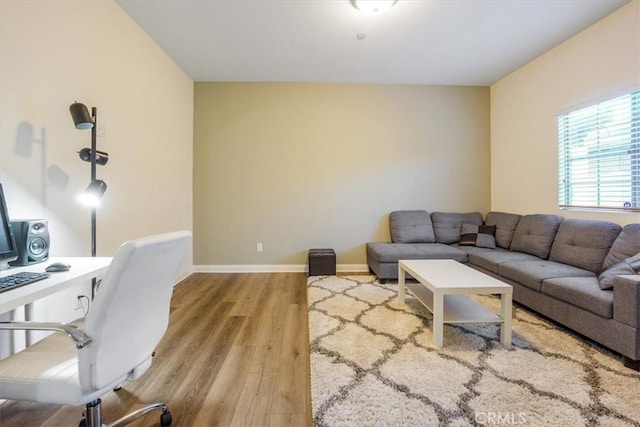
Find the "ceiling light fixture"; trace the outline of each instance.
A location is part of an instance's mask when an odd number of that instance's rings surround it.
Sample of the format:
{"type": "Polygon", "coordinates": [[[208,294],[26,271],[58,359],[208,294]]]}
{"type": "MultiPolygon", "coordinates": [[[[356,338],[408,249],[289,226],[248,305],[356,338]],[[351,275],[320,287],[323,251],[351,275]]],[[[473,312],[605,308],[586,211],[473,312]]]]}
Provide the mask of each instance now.
{"type": "Polygon", "coordinates": [[[398,0],[350,0],[353,7],[364,13],[371,14],[381,14],[389,10],[398,0]]]}

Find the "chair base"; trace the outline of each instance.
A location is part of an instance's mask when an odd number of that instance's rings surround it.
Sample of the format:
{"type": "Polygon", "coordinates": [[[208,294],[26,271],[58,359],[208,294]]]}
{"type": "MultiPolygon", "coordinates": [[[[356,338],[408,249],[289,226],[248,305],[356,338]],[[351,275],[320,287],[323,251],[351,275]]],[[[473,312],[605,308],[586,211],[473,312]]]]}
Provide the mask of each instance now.
{"type": "Polygon", "coordinates": [[[101,407],[101,398],[86,404],[85,418],[80,421],[79,427],[115,427],[124,426],[132,422],[154,410],[160,409],[162,412],[160,416],[160,425],[163,427],[169,427],[172,423],[172,417],[166,404],[162,403],[155,403],[147,405],[135,411],[128,414],[109,424],[102,424],[101,407]]]}

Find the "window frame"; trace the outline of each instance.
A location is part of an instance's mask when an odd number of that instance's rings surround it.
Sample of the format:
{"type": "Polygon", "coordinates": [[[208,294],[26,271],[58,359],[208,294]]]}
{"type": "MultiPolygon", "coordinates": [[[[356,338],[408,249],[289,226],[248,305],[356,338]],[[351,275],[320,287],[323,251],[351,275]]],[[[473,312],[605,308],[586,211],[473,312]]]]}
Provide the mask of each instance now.
{"type": "MultiPolygon", "coordinates": [[[[558,205],[560,209],[571,209],[636,213],[640,212],[640,87],[634,87],[602,98],[567,109],[556,115],[556,129],[558,161],[558,185],[557,189],[558,205]],[[596,176],[594,182],[594,189],[596,200],[596,205],[571,203],[571,190],[577,185],[570,180],[572,162],[579,160],[581,156],[570,153],[572,144],[578,144],[585,140],[576,138],[569,142],[571,132],[580,128],[577,124],[562,126],[562,120],[570,121],[570,115],[591,108],[597,109],[593,116],[598,116],[606,109],[606,104],[628,96],[629,98],[629,125],[628,138],[629,174],[627,178],[629,182],[626,187],[630,192],[630,207],[601,205],[602,196],[607,194],[602,187],[607,181],[600,176],[596,176]],[[564,129],[566,133],[561,133],[564,129]]],[[[588,153],[581,158],[583,160],[596,162],[595,168],[600,170],[601,164],[607,165],[605,159],[621,157],[624,145],[620,144],[610,150],[597,148],[602,154],[592,154],[588,153]]],[[[593,123],[597,125],[594,129],[598,132],[612,128],[598,124],[597,118],[592,118],[593,123]]],[[[605,138],[599,136],[595,138],[598,147],[605,138]]],[[[587,178],[593,177],[588,171],[583,176],[587,178]]]]}

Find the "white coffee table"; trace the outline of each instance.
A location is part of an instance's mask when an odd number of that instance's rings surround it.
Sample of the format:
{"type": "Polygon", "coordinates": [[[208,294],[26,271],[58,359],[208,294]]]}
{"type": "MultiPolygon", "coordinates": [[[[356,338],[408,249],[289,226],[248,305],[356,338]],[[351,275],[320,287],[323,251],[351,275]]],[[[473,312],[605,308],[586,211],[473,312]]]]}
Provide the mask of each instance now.
{"type": "Polygon", "coordinates": [[[444,323],[500,323],[500,342],[509,348],[511,344],[512,303],[512,286],[454,260],[399,260],[398,265],[398,272],[399,300],[404,303],[406,286],[417,299],[433,313],[433,342],[435,346],[443,347],[443,329],[444,323]],[[473,294],[499,294],[501,298],[501,309],[498,315],[466,296],[473,294]],[[405,283],[406,272],[420,283],[405,283]]]}

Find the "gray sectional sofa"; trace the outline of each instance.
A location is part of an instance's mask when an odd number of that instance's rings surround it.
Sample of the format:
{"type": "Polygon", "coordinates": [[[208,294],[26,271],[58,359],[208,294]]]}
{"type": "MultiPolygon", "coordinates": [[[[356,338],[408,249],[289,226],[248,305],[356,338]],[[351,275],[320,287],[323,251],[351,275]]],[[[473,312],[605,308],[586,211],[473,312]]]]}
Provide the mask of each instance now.
{"type": "Polygon", "coordinates": [[[366,245],[368,267],[381,281],[397,280],[397,264],[399,259],[453,259],[500,279],[514,287],[514,300],[623,355],[625,365],[640,371],[640,254],[640,224],[629,224],[623,227],[607,221],[575,219],[566,219],[557,215],[542,214],[522,215],[490,211],[485,218],[479,213],[452,213],[417,211],[393,211],[389,218],[392,242],[371,242],[366,245]]]}

